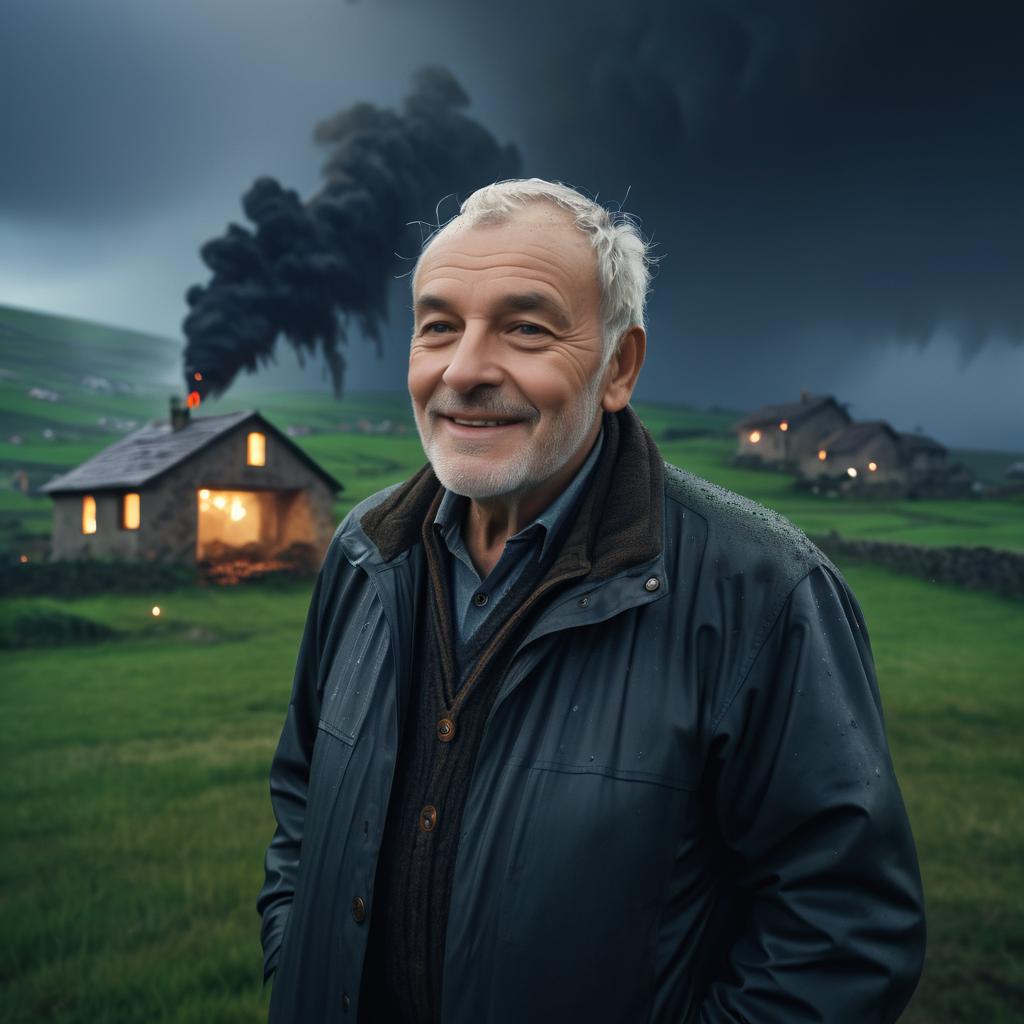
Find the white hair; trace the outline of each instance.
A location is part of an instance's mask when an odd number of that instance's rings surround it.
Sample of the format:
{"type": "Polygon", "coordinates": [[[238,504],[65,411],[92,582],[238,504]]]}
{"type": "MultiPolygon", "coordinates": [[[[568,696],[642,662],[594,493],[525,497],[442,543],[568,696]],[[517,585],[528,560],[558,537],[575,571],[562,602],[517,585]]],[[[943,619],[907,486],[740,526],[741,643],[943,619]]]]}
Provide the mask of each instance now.
{"type": "Polygon", "coordinates": [[[576,228],[587,236],[596,255],[597,274],[601,297],[603,355],[602,368],[609,363],[626,331],[635,326],[645,328],[645,304],[655,259],[649,254],[651,246],[641,235],[637,221],[631,214],[609,210],[568,185],[537,178],[501,180],[476,190],[461,205],[459,213],[437,228],[426,240],[412,275],[413,283],[423,257],[432,245],[454,227],[469,227],[505,223],[530,202],[547,202],[570,213],[576,228]]]}

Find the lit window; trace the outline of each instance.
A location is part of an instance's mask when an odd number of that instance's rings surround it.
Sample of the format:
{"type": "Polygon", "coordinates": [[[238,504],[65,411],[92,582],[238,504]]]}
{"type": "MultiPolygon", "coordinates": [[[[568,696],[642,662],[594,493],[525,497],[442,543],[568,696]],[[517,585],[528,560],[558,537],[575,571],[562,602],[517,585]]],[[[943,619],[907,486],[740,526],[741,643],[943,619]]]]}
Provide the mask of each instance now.
{"type": "Polygon", "coordinates": [[[750,433],[749,438],[750,443],[757,444],[760,440],[762,435],[760,431],[756,430],[750,433]]]}
{"type": "Polygon", "coordinates": [[[250,432],[247,437],[247,464],[251,466],[264,466],[266,459],[266,439],[264,434],[259,432],[250,432]]]}
{"type": "Polygon", "coordinates": [[[789,425],[787,421],[782,421],[779,425],[779,429],[783,432],[788,431],[789,425]]]}
{"type": "Polygon", "coordinates": [[[135,530],[139,528],[140,524],[140,495],[137,493],[127,493],[123,495],[122,506],[122,528],[129,530],[135,530]]]}
{"type": "Polygon", "coordinates": [[[868,465],[869,471],[873,472],[877,471],[877,462],[871,461],[868,465]]]}
{"type": "Polygon", "coordinates": [[[818,459],[823,462],[827,456],[826,450],[822,449],[818,451],[818,459]]]}
{"type": "Polygon", "coordinates": [[[96,503],[94,496],[88,495],[83,497],[82,502],[82,534],[92,534],[97,532],[96,503]]]}

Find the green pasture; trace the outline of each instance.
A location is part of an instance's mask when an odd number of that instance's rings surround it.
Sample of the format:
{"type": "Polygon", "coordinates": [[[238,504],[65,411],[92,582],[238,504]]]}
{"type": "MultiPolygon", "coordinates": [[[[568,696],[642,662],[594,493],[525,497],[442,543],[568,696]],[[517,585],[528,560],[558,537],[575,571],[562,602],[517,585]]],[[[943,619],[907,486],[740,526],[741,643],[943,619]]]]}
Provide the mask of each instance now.
{"type": "MultiPolygon", "coordinates": [[[[0,863],[0,1003],[9,1022],[254,1022],[265,1019],[266,994],[261,992],[258,920],[252,904],[262,879],[262,852],[273,828],[265,777],[286,706],[309,583],[178,590],[141,596],[107,596],[64,602],[41,599],[0,602],[0,634],[31,612],[50,615],[55,623],[45,647],[5,651],[0,694],[4,788],[0,826],[4,855],[0,863]],[[60,645],[62,615],[90,620],[114,634],[90,645],[60,645]]],[[[844,568],[864,608],[874,645],[892,749],[919,847],[929,909],[929,955],[924,979],[904,1020],[912,1024],[1011,1024],[1024,1016],[1024,832],[1020,788],[1024,765],[1024,653],[1021,605],[979,593],[965,593],[853,564],[844,568]]]]}

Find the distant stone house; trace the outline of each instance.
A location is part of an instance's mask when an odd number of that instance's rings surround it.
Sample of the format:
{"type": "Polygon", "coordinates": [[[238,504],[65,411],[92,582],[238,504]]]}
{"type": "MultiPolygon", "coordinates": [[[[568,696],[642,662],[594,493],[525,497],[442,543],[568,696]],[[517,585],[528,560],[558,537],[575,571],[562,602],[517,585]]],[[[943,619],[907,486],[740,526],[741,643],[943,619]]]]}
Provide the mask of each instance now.
{"type": "Polygon", "coordinates": [[[801,457],[799,465],[801,476],[810,480],[831,479],[837,481],[857,481],[863,484],[903,487],[907,479],[907,472],[901,447],[900,435],[885,421],[852,422],[823,438],[815,451],[806,453],[801,457]]]}
{"type": "Polygon", "coordinates": [[[125,437],[71,471],[42,487],[54,500],[53,559],[149,560],[182,563],[224,560],[239,557],[274,559],[286,555],[293,561],[320,560],[336,526],[332,503],[342,485],[256,411],[190,418],[187,410],[172,406],[170,423],[150,424],[125,437]]]}
{"type": "Polygon", "coordinates": [[[739,463],[771,465],[780,468],[795,469],[804,456],[816,453],[823,439],[851,422],[851,418],[844,408],[831,396],[813,396],[803,391],[799,402],[765,406],[733,425],[739,442],[734,460],[739,463]]]}
{"type": "Polygon", "coordinates": [[[870,490],[882,493],[918,497],[933,496],[937,497],[954,496],[969,492],[975,478],[962,464],[950,465],[947,450],[937,441],[924,435],[897,432],[885,421],[854,422],[823,439],[817,452],[803,456],[800,461],[800,474],[806,480],[822,483],[827,481],[848,491],[870,490]]]}

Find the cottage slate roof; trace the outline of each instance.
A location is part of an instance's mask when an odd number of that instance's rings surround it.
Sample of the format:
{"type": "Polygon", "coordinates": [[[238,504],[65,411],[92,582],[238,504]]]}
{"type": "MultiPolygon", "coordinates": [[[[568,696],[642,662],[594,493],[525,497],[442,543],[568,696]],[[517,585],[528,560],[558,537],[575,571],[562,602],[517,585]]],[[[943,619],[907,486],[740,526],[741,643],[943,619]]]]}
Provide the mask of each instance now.
{"type": "Polygon", "coordinates": [[[947,454],[947,449],[941,443],[932,438],[922,434],[912,433],[899,433],[898,438],[899,444],[905,451],[910,452],[921,450],[927,450],[939,454],[947,454]]]}
{"type": "Polygon", "coordinates": [[[735,424],[734,430],[743,431],[767,425],[776,425],[784,420],[792,428],[829,404],[833,405],[841,413],[848,418],[848,414],[833,396],[811,396],[799,401],[775,405],[766,405],[757,410],[735,424]]]}
{"type": "Polygon", "coordinates": [[[251,419],[259,422],[261,429],[272,433],[337,492],[342,486],[286,436],[253,409],[229,414],[191,418],[183,428],[175,432],[167,422],[153,422],[124,437],[75,468],[44,485],[41,490],[49,494],[95,490],[142,487],[169,470],[192,457],[235,428],[251,419]]]}
{"type": "Polygon", "coordinates": [[[894,443],[899,444],[899,435],[886,421],[867,421],[865,422],[853,422],[829,435],[820,443],[820,447],[828,452],[829,456],[855,453],[880,434],[888,435],[894,443]]]}

